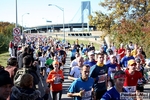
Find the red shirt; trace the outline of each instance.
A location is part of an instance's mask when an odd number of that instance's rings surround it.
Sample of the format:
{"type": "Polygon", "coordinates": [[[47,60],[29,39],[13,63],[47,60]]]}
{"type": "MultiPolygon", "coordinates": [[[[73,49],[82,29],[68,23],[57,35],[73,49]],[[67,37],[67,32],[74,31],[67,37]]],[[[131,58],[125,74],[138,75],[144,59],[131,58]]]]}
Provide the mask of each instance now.
{"type": "Polygon", "coordinates": [[[118,55],[119,53],[120,57],[121,60],[125,55],[125,50],[124,48],[120,49],[122,48],[118,49],[118,55]],[[120,54],[120,52],[121,54],[122,52],[121,56],[120,54]],[[123,54],[122,51],[123,52],[124,52],[123,54]]]}
{"type": "Polygon", "coordinates": [[[138,79],[139,79],[143,77],[141,73],[142,72],[136,71],[135,71],[133,75],[129,74],[129,71],[127,70],[125,70],[126,78],[125,79],[124,86],[136,86],[138,81],[138,79]]]}

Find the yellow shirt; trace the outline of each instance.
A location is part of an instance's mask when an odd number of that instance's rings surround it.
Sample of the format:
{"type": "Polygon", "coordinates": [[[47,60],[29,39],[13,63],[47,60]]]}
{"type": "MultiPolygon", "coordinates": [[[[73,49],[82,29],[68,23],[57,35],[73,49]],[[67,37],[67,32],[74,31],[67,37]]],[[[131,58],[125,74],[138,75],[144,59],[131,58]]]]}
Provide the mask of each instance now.
{"type": "Polygon", "coordinates": [[[135,57],[137,53],[137,49],[136,51],[135,49],[131,51],[131,55],[135,57]]]}

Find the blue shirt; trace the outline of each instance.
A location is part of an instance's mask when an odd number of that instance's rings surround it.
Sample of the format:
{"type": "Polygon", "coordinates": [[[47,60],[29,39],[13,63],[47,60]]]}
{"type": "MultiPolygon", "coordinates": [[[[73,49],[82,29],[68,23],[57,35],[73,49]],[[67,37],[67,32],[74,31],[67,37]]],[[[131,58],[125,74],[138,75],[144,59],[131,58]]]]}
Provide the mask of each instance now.
{"type": "MultiPolygon", "coordinates": [[[[100,100],[123,100],[125,99],[120,99],[120,94],[116,89],[114,86],[113,88],[112,88],[105,93],[100,100]]],[[[126,92],[124,88],[123,87],[123,92],[126,92]]]]}
{"type": "Polygon", "coordinates": [[[74,50],[71,50],[70,55],[70,57],[75,57],[76,51],[76,49],[72,49],[74,50]]]}
{"type": "Polygon", "coordinates": [[[82,53],[82,55],[85,55],[83,54],[89,50],[87,48],[83,48],[82,53]]]}
{"type": "Polygon", "coordinates": [[[125,56],[121,59],[120,63],[121,65],[122,66],[126,68],[128,65],[128,61],[132,59],[134,59],[134,57],[132,56],[129,57],[125,56]]]}
{"type": "Polygon", "coordinates": [[[48,46],[44,46],[41,48],[45,51],[48,51],[46,50],[50,47],[48,46]]]}
{"type": "Polygon", "coordinates": [[[80,78],[76,79],[78,80],[73,81],[73,82],[69,88],[69,90],[68,88],[69,93],[78,93],[82,90],[84,90],[85,91],[84,96],[80,97],[78,96],[73,99],[78,100],[82,100],[87,99],[88,100],[92,100],[92,88],[94,81],[94,79],[89,77],[87,81],[84,81],[80,78]]]}
{"type": "MultiPolygon", "coordinates": [[[[106,76],[108,68],[107,70],[107,66],[104,65],[103,67],[100,67],[96,65],[95,65],[90,68],[90,72],[89,76],[93,78],[99,79],[99,77],[103,77],[106,76]]],[[[106,81],[106,79],[105,79],[101,81],[100,80],[96,80],[93,86],[94,87],[94,91],[97,91],[95,92],[99,91],[98,92],[100,91],[104,91],[107,90],[106,81]]]]}
{"type": "Polygon", "coordinates": [[[108,67],[108,76],[111,76],[112,72],[115,72],[117,67],[117,64],[116,64],[109,63],[105,65],[108,67]]]}
{"type": "Polygon", "coordinates": [[[86,64],[90,66],[91,67],[96,64],[96,63],[95,59],[94,61],[90,61],[88,60],[86,61],[82,64],[86,64]]]}

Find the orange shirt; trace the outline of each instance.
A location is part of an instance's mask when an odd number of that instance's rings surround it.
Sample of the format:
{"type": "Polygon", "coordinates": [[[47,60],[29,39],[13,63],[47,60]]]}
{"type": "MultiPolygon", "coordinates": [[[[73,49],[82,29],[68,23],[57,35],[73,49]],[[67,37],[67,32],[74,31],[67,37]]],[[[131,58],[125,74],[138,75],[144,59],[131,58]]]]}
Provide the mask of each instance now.
{"type": "Polygon", "coordinates": [[[57,72],[56,73],[53,69],[49,74],[46,80],[46,82],[52,84],[50,85],[51,87],[50,86],[51,91],[58,91],[62,90],[62,82],[60,82],[61,79],[65,80],[64,79],[63,71],[61,70],[60,70],[57,72]],[[53,79],[55,76],[56,80],[53,79]]]}

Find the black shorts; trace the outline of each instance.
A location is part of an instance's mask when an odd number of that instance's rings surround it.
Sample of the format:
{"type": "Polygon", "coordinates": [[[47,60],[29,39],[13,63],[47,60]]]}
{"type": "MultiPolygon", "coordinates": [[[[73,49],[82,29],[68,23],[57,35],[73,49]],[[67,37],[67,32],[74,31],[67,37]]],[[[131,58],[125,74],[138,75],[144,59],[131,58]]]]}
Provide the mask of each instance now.
{"type": "Polygon", "coordinates": [[[104,91],[94,91],[94,94],[92,95],[96,96],[96,100],[100,100],[107,90],[102,90],[104,91]]]}
{"type": "Polygon", "coordinates": [[[144,92],[144,86],[143,85],[139,85],[139,83],[136,87],[136,91],[137,90],[141,92],[144,92]]]}
{"type": "Polygon", "coordinates": [[[71,57],[70,60],[72,61],[77,57],[71,57]]]}
{"type": "Polygon", "coordinates": [[[41,71],[46,70],[46,67],[40,67],[40,72],[43,72],[41,71]]]}

